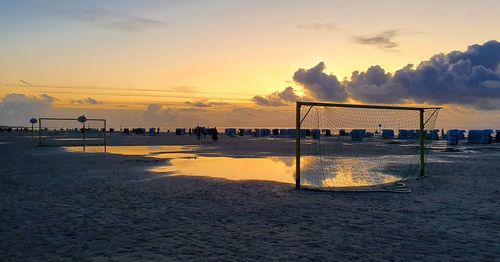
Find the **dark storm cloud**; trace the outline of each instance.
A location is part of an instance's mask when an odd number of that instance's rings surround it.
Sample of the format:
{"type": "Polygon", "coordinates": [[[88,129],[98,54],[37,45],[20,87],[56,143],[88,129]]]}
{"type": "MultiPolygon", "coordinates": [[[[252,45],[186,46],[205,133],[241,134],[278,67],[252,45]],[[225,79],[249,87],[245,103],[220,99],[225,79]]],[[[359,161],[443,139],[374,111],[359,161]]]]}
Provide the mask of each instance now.
{"type": "Polygon", "coordinates": [[[325,67],[324,61],[319,63],[319,64],[309,69],[300,69],[295,72],[293,76],[293,80],[298,84],[304,87],[307,93],[313,97],[322,100],[331,100],[341,102],[347,100],[347,93],[345,89],[338,80],[335,75],[329,74],[324,73],[325,67]]]}
{"type": "Polygon", "coordinates": [[[384,103],[389,103],[410,101],[422,103],[467,105],[479,109],[500,109],[500,43],[496,41],[490,41],[480,45],[469,46],[466,51],[454,51],[447,54],[439,54],[432,56],[429,60],[421,62],[418,66],[409,65],[397,71],[392,75],[387,73],[379,66],[372,66],[365,72],[354,72],[350,80],[344,83],[349,93],[354,99],[367,102],[384,103]]]}
{"type": "Polygon", "coordinates": [[[365,45],[372,45],[380,49],[388,51],[394,51],[394,48],[398,47],[398,43],[394,42],[393,38],[399,35],[399,30],[388,30],[380,33],[376,35],[368,36],[354,36],[352,39],[354,43],[365,45]]]}
{"type": "Polygon", "coordinates": [[[299,100],[299,96],[296,95],[294,89],[291,87],[286,87],[283,91],[279,92],[278,91],[266,96],[254,96],[252,100],[257,104],[259,105],[266,106],[284,106],[296,101],[299,100]]]}

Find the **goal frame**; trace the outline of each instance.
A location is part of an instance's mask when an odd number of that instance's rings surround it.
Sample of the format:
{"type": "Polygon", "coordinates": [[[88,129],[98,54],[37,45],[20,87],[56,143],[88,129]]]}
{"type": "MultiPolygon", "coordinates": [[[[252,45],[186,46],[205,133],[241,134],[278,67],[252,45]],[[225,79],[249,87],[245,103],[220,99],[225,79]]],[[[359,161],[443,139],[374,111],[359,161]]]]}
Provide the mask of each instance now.
{"type": "Polygon", "coordinates": [[[296,149],[295,147],[296,154],[296,162],[295,160],[296,170],[295,178],[296,186],[296,190],[301,188],[300,164],[301,148],[300,133],[301,125],[304,120],[313,107],[317,106],[330,107],[356,108],[371,109],[398,110],[419,111],[419,130],[421,135],[419,137],[420,142],[419,151],[420,177],[425,176],[425,141],[424,128],[426,123],[424,123],[424,116],[425,110],[430,110],[434,109],[436,111],[431,116],[443,108],[441,107],[410,107],[404,106],[382,105],[360,104],[331,103],[324,102],[316,102],[296,101],[296,149]],[[301,106],[311,106],[305,115],[301,120],[301,106]]]}
{"type": "MultiPolygon", "coordinates": [[[[40,117],[42,118],[38,118],[38,128],[39,126],[38,133],[39,134],[38,141],[38,146],[41,147],[42,145],[42,121],[45,120],[66,121],[72,121],[79,122],[79,118],[67,118],[47,117],[40,117]]],[[[82,123],[83,131],[83,144],[85,147],[85,138],[86,140],[85,131],[85,122],[92,121],[97,122],[103,122],[104,129],[103,133],[104,145],[105,147],[107,144],[107,133],[106,131],[107,127],[107,123],[106,119],[94,118],[86,118],[86,121],[82,123]]]]}

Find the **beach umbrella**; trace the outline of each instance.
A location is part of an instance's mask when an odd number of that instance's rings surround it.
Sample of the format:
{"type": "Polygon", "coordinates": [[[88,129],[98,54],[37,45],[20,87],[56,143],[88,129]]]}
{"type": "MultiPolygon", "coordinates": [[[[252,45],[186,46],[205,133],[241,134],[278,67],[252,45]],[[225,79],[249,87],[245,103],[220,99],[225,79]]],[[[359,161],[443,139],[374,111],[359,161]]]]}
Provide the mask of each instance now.
{"type": "Polygon", "coordinates": [[[32,126],[31,130],[32,132],[32,139],[34,136],[34,124],[38,123],[37,122],[37,119],[36,118],[32,118],[29,120],[32,126]]]}

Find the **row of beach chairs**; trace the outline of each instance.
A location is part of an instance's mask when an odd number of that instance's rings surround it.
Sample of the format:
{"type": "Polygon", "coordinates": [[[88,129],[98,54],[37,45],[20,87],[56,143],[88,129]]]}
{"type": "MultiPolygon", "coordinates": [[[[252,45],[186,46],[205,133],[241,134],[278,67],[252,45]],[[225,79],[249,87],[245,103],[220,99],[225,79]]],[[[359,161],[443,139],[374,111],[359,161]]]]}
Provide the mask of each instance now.
{"type": "MultiPolygon", "coordinates": [[[[296,134],[296,129],[243,129],[229,128],[225,130],[225,136],[232,137],[250,135],[257,137],[264,137],[269,136],[294,138],[296,134]]],[[[483,144],[492,143],[494,140],[500,143],[500,130],[468,130],[467,142],[472,143],[479,143],[483,144]],[[496,133],[495,138],[491,135],[496,133]]],[[[459,140],[464,140],[466,131],[462,130],[453,129],[444,134],[440,138],[439,133],[440,133],[439,129],[433,129],[435,130],[425,131],[424,134],[425,138],[431,140],[447,139],[448,144],[457,144],[459,140]]],[[[383,129],[381,134],[383,139],[420,139],[420,130],[413,130],[399,129],[396,137],[395,130],[389,129],[383,129]]],[[[366,138],[372,138],[375,134],[364,129],[354,129],[349,132],[341,129],[338,134],[340,136],[350,136],[353,141],[362,141],[366,138]]],[[[322,136],[332,136],[332,130],[306,129],[300,129],[300,137],[311,137],[314,139],[318,139],[322,136]]]]}
{"type": "MultiPolygon", "coordinates": [[[[440,134],[439,128],[434,130],[426,131],[424,133],[425,138],[432,140],[446,139],[448,144],[453,145],[466,138],[469,143],[478,143],[483,144],[492,143],[494,140],[500,142],[500,130],[469,130],[466,137],[466,130],[452,129],[447,131],[446,134],[440,134]]],[[[381,135],[383,139],[389,140],[396,139],[420,139],[420,130],[415,130],[399,129],[396,136],[395,130],[391,129],[382,129],[380,134],[378,132],[371,132],[364,129],[355,129],[348,131],[344,129],[340,129],[337,136],[344,136],[351,137],[352,141],[363,141],[364,139],[371,138],[377,135],[381,135]]],[[[249,129],[226,128],[224,131],[225,136],[230,137],[244,136],[265,137],[275,137],[294,138],[296,135],[296,129],[267,129],[263,128],[249,129]]],[[[333,135],[332,130],[324,129],[325,130],[315,129],[300,129],[300,137],[310,137],[314,139],[318,139],[322,136],[328,137],[333,135]]],[[[186,128],[177,128],[175,132],[178,135],[187,135],[186,128]]]]}

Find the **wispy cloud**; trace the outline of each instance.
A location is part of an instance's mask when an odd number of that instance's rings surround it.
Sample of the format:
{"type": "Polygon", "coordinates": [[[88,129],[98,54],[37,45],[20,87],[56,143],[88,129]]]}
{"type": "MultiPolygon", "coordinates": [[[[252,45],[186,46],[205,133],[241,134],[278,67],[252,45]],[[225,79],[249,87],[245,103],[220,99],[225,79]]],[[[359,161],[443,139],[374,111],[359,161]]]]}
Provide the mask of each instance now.
{"type": "Polygon", "coordinates": [[[127,15],[116,13],[102,9],[94,8],[91,9],[72,11],[66,12],[64,16],[70,19],[86,22],[92,25],[113,30],[133,32],[139,32],[154,28],[161,27],[167,24],[163,21],[150,18],[127,15]]]}
{"type": "Polygon", "coordinates": [[[173,92],[179,92],[190,93],[197,92],[197,89],[199,89],[195,86],[170,86],[172,87],[168,87],[166,90],[173,92]]]}
{"type": "Polygon", "coordinates": [[[85,98],[76,100],[72,100],[72,103],[76,104],[89,105],[96,105],[101,103],[96,100],[96,99],[89,97],[85,98]]]}
{"type": "Polygon", "coordinates": [[[387,51],[397,51],[394,49],[400,45],[392,40],[400,34],[400,30],[387,30],[379,33],[379,34],[368,36],[359,35],[352,38],[353,42],[364,45],[371,45],[376,47],[379,49],[387,51]]]}
{"type": "Polygon", "coordinates": [[[185,104],[189,106],[201,108],[206,107],[223,106],[230,105],[229,103],[223,102],[204,101],[199,100],[201,101],[186,101],[185,104]]]}
{"type": "Polygon", "coordinates": [[[306,23],[304,24],[299,24],[296,26],[300,29],[309,30],[316,30],[335,31],[340,31],[340,28],[336,25],[332,23],[306,23]]]}

